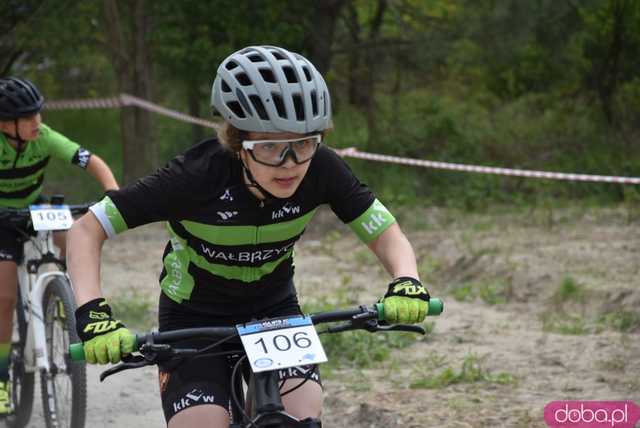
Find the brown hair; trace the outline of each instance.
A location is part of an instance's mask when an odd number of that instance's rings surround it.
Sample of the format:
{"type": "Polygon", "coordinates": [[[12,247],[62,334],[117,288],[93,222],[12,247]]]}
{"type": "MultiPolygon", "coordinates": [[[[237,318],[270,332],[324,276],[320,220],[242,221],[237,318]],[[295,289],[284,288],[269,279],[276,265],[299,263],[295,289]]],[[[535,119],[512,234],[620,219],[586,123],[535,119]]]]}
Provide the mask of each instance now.
{"type": "Polygon", "coordinates": [[[225,121],[217,131],[217,136],[219,141],[223,147],[232,152],[237,154],[241,151],[242,147],[242,141],[247,138],[247,132],[239,130],[229,123],[225,121]]]}

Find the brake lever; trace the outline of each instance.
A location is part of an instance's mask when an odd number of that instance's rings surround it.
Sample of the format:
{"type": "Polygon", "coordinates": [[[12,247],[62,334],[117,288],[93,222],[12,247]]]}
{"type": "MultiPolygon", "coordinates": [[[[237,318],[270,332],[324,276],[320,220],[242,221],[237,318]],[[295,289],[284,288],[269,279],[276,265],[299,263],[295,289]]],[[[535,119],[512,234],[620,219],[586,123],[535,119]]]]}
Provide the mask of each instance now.
{"type": "Polygon", "coordinates": [[[107,377],[125,370],[134,369],[156,364],[169,359],[175,354],[169,345],[163,344],[155,344],[151,342],[143,344],[140,348],[140,354],[134,355],[132,354],[121,357],[123,362],[113,367],[108,369],[101,373],[100,378],[101,383],[107,377]]]}
{"type": "Polygon", "coordinates": [[[144,357],[140,355],[129,355],[121,357],[123,362],[102,372],[100,375],[100,382],[102,382],[108,377],[112,375],[120,372],[126,370],[138,368],[155,364],[144,357]]]}
{"type": "Polygon", "coordinates": [[[400,331],[416,333],[424,335],[427,333],[424,328],[418,325],[395,324],[393,325],[378,325],[376,331],[400,331]]]}

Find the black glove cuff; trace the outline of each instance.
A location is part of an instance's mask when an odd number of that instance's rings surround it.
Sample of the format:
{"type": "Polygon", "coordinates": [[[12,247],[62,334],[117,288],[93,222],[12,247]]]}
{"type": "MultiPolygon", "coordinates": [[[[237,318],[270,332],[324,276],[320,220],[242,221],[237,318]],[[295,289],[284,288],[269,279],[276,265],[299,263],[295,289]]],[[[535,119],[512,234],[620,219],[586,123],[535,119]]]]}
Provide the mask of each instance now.
{"type": "Polygon", "coordinates": [[[397,278],[389,284],[388,290],[384,297],[398,296],[414,298],[420,299],[428,302],[430,298],[429,293],[419,280],[411,277],[401,277],[397,278]]]}
{"type": "Polygon", "coordinates": [[[76,318],[83,315],[88,314],[91,310],[95,311],[106,312],[110,316],[112,315],[112,311],[108,304],[104,304],[102,307],[100,304],[107,301],[103,298],[96,298],[85,303],[76,309],[75,314],[76,318]]]}
{"type": "Polygon", "coordinates": [[[76,329],[80,339],[85,342],[95,337],[125,326],[122,322],[113,319],[111,309],[104,298],[98,298],[85,303],[77,309],[75,313],[76,323],[76,329]]]}

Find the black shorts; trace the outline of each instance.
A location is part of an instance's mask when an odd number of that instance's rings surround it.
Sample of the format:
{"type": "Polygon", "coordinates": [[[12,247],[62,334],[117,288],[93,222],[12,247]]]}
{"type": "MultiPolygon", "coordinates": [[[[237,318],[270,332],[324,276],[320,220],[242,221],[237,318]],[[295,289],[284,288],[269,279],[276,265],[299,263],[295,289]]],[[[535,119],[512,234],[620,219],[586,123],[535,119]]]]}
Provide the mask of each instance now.
{"type": "Polygon", "coordinates": [[[17,265],[21,261],[23,254],[23,245],[24,239],[20,239],[25,235],[16,229],[12,227],[6,227],[0,224],[0,261],[14,261],[17,265]]]}
{"type": "MultiPolygon", "coordinates": [[[[180,361],[160,365],[159,370],[160,391],[165,418],[167,422],[177,413],[189,407],[206,404],[214,404],[228,409],[231,389],[231,374],[238,357],[234,355],[196,357],[181,365],[180,361]]],[[[260,318],[296,315],[302,314],[296,296],[292,295],[283,301],[249,317],[213,317],[209,315],[194,313],[187,313],[181,305],[177,304],[161,293],[159,308],[159,331],[166,331],[184,328],[215,326],[230,326],[260,318]]],[[[278,375],[281,382],[291,378],[308,379],[322,385],[317,365],[279,370],[278,375]]],[[[224,343],[215,349],[221,351],[243,351],[239,340],[234,343],[224,343]]],[[[195,348],[202,348],[212,342],[196,339],[179,343],[195,348]]]]}

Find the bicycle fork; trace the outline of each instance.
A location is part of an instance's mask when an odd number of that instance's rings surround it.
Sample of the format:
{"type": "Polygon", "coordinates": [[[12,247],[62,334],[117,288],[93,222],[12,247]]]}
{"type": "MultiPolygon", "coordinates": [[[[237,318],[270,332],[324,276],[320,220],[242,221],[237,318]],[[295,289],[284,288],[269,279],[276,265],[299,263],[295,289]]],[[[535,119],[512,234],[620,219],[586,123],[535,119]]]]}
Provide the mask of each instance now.
{"type": "MultiPolygon", "coordinates": [[[[252,421],[260,426],[279,426],[283,416],[285,420],[294,421],[292,417],[285,412],[280,393],[277,372],[273,371],[254,373],[251,379],[251,384],[249,389],[253,392],[253,399],[249,403],[255,407],[252,413],[259,415],[252,421]]],[[[307,419],[303,421],[295,422],[296,426],[312,428],[320,428],[322,425],[319,420],[311,419],[307,419]]]]}
{"type": "MultiPolygon", "coordinates": [[[[51,427],[57,427],[58,425],[55,402],[55,397],[53,396],[54,386],[53,379],[54,375],[50,363],[47,346],[43,302],[45,292],[47,287],[54,278],[59,276],[66,279],[66,274],[59,271],[53,271],[38,275],[29,297],[30,306],[29,310],[30,318],[25,349],[29,350],[33,349],[34,352],[25,352],[25,370],[30,371],[35,371],[36,367],[45,375],[41,378],[47,383],[47,395],[46,399],[49,403],[51,427]]],[[[57,367],[56,370],[66,370],[65,367],[57,367]]],[[[30,275],[32,280],[36,275],[30,275]]]]}

